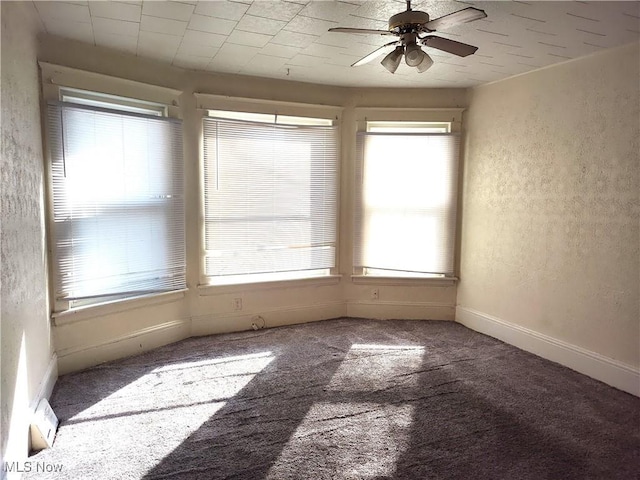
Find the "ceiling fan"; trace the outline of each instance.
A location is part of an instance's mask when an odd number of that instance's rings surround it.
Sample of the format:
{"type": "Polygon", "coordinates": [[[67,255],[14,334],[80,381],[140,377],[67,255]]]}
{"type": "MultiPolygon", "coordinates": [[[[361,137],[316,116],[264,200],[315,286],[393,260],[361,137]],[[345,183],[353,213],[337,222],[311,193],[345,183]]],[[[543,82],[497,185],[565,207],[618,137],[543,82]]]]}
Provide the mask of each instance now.
{"type": "Polygon", "coordinates": [[[351,65],[354,67],[369,63],[384,53],[388,53],[380,63],[390,72],[394,73],[397,69],[404,53],[406,64],[417,69],[421,73],[427,70],[433,63],[431,57],[421,49],[420,45],[431,47],[462,57],[475,53],[478,47],[430,34],[430,33],[451,27],[462,23],[466,23],[487,17],[484,11],[473,7],[469,7],[432,20],[427,13],[411,9],[411,0],[406,0],[407,10],[390,17],[388,30],[365,29],[340,27],[330,28],[329,32],[365,34],[393,35],[400,38],[382,46],[351,65]]]}

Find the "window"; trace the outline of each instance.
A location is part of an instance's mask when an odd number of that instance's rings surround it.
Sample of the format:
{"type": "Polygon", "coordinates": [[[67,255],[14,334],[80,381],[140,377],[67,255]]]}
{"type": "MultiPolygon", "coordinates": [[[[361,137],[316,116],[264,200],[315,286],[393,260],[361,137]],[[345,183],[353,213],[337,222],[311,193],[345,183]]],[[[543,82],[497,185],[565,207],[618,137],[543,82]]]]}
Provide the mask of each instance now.
{"type": "Polygon", "coordinates": [[[459,144],[459,135],[450,133],[450,124],[433,124],[414,122],[367,122],[367,132],[358,133],[357,194],[354,255],[356,273],[375,276],[427,277],[454,276],[454,262],[459,144]]]}
{"type": "Polygon", "coordinates": [[[57,310],[105,301],[185,288],[185,252],[182,137],[181,121],[160,116],[161,107],[128,99],[118,102],[112,97],[61,92],[63,99],[74,102],[53,102],[48,105],[47,123],[53,205],[53,228],[54,290],[57,310]]]}
{"type": "Polygon", "coordinates": [[[204,272],[209,283],[236,283],[292,279],[328,274],[335,265],[336,254],[338,133],[330,120],[234,112],[215,112],[203,120],[204,146],[205,233],[204,272]]]}

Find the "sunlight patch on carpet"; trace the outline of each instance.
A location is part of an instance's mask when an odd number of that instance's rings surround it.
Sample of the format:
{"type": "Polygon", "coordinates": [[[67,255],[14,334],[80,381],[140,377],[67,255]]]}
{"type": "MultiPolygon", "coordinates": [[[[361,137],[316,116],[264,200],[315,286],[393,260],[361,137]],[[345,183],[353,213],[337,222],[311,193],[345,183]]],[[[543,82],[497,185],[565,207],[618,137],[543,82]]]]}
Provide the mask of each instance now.
{"type": "Polygon", "coordinates": [[[341,472],[341,478],[368,479],[391,476],[395,471],[398,458],[408,448],[414,408],[410,405],[382,405],[370,403],[334,403],[324,402],[314,404],[285,447],[268,474],[267,479],[298,478],[305,478],[305,472],[312,471],[318,477],[329,478],[332,472],[341,472]],[[323,472],[318,471],[319,465],[323,472]]]}
{"type": "Polygon", "coordinates": [[[103,419],[99,421],[90,421],[63,426],[58,434],[59,447],[62,453],[71,459],[91,458],[93,462],[76,466],[71,460],[65,464],[65,468],[74,478],[101,478],[102,473],[117,470],[119,478],[142,478],[144,474],[153,468],[221,409],[225,406],[225,402],[213,402],[205,404],[182,406],[169,409],[103,419]],[[64,452],[66,445],[74,445],[73,451],[64,452]],[[131,442],[135,442],[136,448],[131,448],[131,442]]]}
{"type": "Polygon", "coordinates": [[[158,367],[104,398],[87,409],[63,422],[58,433],[57,447],[63,455],[67,445],[74,446],[66,455],[71,459],[93,458],[92,462],[78,467],[72,462],[65,464],[65,470],[79,478],[100,478],[99,472],[107,472],[117,468],[120,478],[141,478],[181,445],[243,388],[275,358],[271,351],[257,353],[175,363],[158,367]],[[123,438],[134,439],[135,449],[131,449],[131,443],[122,441],[123,438]]]}
{"type": "Polygon", "coordinates": [[[408,387],[415,386],[418,379],[418,377],[412,373],[417,371],[422,364],[425,348],[417,345],[353,344],[327,386],[327,390],[336,391],[374,391],[396,386],[404,386],[408,387]]]}
{"type": "Polygon", "coordinates": [[[398,351],[408,352],[422,354],[425,350],[423,346],[407,345],[395,345],[373,344],[353,344],[350,350],[363,351],[387,351],[391,352],[398,351]]]}
{"type": "Polygon", "coordinates": [[[68,423],[114,418],[118,416],[129,416],[157,410],[177,408],[190,405],[223,401],[233,397],[275,358],[272,352],[267,351],[245,355],[217,358],[172,364],[157,368],[144,375],[67,420],[68,423]]]}
{"type": "Polygon", "coordinates": [[[199,368],[214,365],[224,364],[225,370],[230,373],[236,372],[245,373],[257,373],[263,369],[274,357],[273,353],[269,351],[256,353],[195,361],[178,363],[172,364],[154,369],[153,373],[172,371],[184,369],[199,368]],[[264,359],[269,359],[265,364],[264,359]]]}

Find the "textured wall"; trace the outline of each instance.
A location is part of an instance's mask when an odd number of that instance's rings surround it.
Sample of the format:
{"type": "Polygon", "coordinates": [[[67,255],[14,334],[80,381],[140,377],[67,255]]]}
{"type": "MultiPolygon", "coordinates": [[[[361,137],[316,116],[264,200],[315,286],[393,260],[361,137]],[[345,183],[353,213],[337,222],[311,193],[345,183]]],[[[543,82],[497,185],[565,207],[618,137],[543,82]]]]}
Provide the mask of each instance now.
{"type": "Polygon", "coordinates": [[[1,348],[1,436],[3,457],[10,459],[27,453],[28,409],[44,376],[52,354],[48,316],[46,254],[44,224],[43,167],[39,99],[39,85],[36,55],[37,46],[35,36],[38,26],[33,20],[34,7],[31,2],[2,2],[1,65],[1,112],[2,116],[1,185],[1,348]]]}
{"type": "Polygon", "coordinates": [[[637,367],[640,363],[639,166],[640,160],[639,47],[635,44],[472,90],[467,123],[462,242],[461,280],[457,304],[542,333],[637,367]]]}

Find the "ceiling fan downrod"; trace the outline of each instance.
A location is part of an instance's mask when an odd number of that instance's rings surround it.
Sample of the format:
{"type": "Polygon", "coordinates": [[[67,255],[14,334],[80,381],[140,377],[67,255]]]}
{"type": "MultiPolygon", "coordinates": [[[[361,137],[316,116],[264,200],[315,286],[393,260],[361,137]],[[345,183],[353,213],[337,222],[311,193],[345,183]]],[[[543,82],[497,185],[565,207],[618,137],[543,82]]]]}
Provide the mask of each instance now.
{"type": "Polygon", "coordinates": [[[394,15],[390,17],[388,25],[388,30],[397,34],[403,34],[409,32],[414,32],[421,26],[427,23],[430,17],[426,12],[411,10],[410,0],[407,0],[407,10],[394,15]]]}

